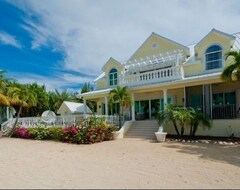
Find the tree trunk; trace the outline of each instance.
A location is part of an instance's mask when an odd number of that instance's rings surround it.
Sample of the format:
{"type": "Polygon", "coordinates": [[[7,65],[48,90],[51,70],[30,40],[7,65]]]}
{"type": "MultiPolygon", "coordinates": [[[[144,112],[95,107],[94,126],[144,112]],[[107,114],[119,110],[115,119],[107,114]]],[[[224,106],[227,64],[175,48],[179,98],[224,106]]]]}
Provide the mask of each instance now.
{"type": "Polygon", "coordinates": [[[173,125],[176,132],[178,136],[179,138],[180,136],[180,134],[178,129],[177,126],[176,122],[173,122],[173,125]]]}
{"type": "Polygon", "coordinates": [[[194,137],[197,130],[197,126],[194,126],[193,128],[193,132],[192,136],[194,137]]]}
{"type": "Polygon", "coordinates": [[[22,109],[23,106],[21,105],[18,112],[17,116],[12,129],[9,134],[9,136],[10,138],[13,134],[15,128],[16,128],[18,120],[20,116],[22,109]]]}
{"type": "Polygon", "coordinates": [[[121,127],[121,117],[122,107],[121,105],[119,112],[119,130],[121,127]]]}
{"type": "Polygon", "coordinates": [[[182,126],[181,129],[181,139],[183,137],[184,131],[184,126],[182,126]]]}
{"type": "Polygon", "coordinates": [[[193,126],[191,124],[190,128],[190,132],[189,136],[192,137],[193,137],[193,126]]]}

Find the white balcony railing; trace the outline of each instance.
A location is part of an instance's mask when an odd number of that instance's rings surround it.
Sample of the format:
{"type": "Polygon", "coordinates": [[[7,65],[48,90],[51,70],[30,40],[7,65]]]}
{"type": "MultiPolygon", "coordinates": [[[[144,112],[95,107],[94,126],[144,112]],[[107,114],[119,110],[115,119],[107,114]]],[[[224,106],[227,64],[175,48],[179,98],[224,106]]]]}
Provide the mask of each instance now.
{"type": "Polygon", "coordinates": [[[135,86],[148,84],[153,83],[158,83],[170,81],[179,79],[183,78],[183,70],[181,64],[180,66],[176,66],[152,71],[144,72],[145,73],[130,74],[126,73],[119,76],[119,82],[121,86],[126,86],[124,85],[131,86],[135,86]]]}

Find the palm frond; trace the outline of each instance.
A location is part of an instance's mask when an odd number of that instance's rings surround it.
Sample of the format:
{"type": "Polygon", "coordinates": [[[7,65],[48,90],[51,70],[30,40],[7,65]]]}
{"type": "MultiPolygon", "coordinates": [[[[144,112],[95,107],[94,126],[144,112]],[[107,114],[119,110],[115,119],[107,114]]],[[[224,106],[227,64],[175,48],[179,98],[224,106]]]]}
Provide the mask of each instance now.
{"type": "Polygon", "coordinates": [[[10,106],[10,102],[8,100],[6,96],[0,93],[0,104],[6,106],[10,106]]]}

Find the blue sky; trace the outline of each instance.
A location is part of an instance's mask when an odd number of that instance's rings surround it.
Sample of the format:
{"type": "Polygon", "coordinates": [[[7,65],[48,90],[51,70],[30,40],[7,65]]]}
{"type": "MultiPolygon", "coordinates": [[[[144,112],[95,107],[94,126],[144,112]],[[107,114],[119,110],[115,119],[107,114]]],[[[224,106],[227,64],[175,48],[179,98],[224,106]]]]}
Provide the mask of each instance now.
{"type": "Polygon", "coordinates": [[[10,1],[0,0],[0,69],[7,70],[8,76],[14,78],[23,83],[36,82],[40,84],[45,84],[48,90],[58,89],[59,90],[78,91],[84,82],[92,82],[101,72],[102,67],[110,57],[123,61],[127,60],[152,32],[154,32],[183,44],[188,45],[199,42],[213,27],[217,29],[230,34],[240,31],[240,4],[238,0],[180,0],[123,0],[119,1],[111,0],[39,0],[10,1]]]}

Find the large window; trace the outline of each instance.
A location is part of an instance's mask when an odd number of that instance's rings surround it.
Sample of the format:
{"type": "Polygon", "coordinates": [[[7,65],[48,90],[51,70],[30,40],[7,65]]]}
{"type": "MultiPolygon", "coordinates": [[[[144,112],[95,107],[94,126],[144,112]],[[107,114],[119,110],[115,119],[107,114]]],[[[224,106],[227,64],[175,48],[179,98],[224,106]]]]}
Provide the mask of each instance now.
{"type": "Polygon", "coordinates": [[[216,45],[213,45],[209,47],[206,51],[206,70],[208,70],[220,68],[222,67],[222,48],[220,46],[216,45]]]}
{"type": "Polygon", "coordinates": [[[118,81],[117,77],[118,78],[117,70],[114,68],[110,70],[109,75],[109,84],[110,86],[114,86],[117,85],[117,79],[118,81]]]}

